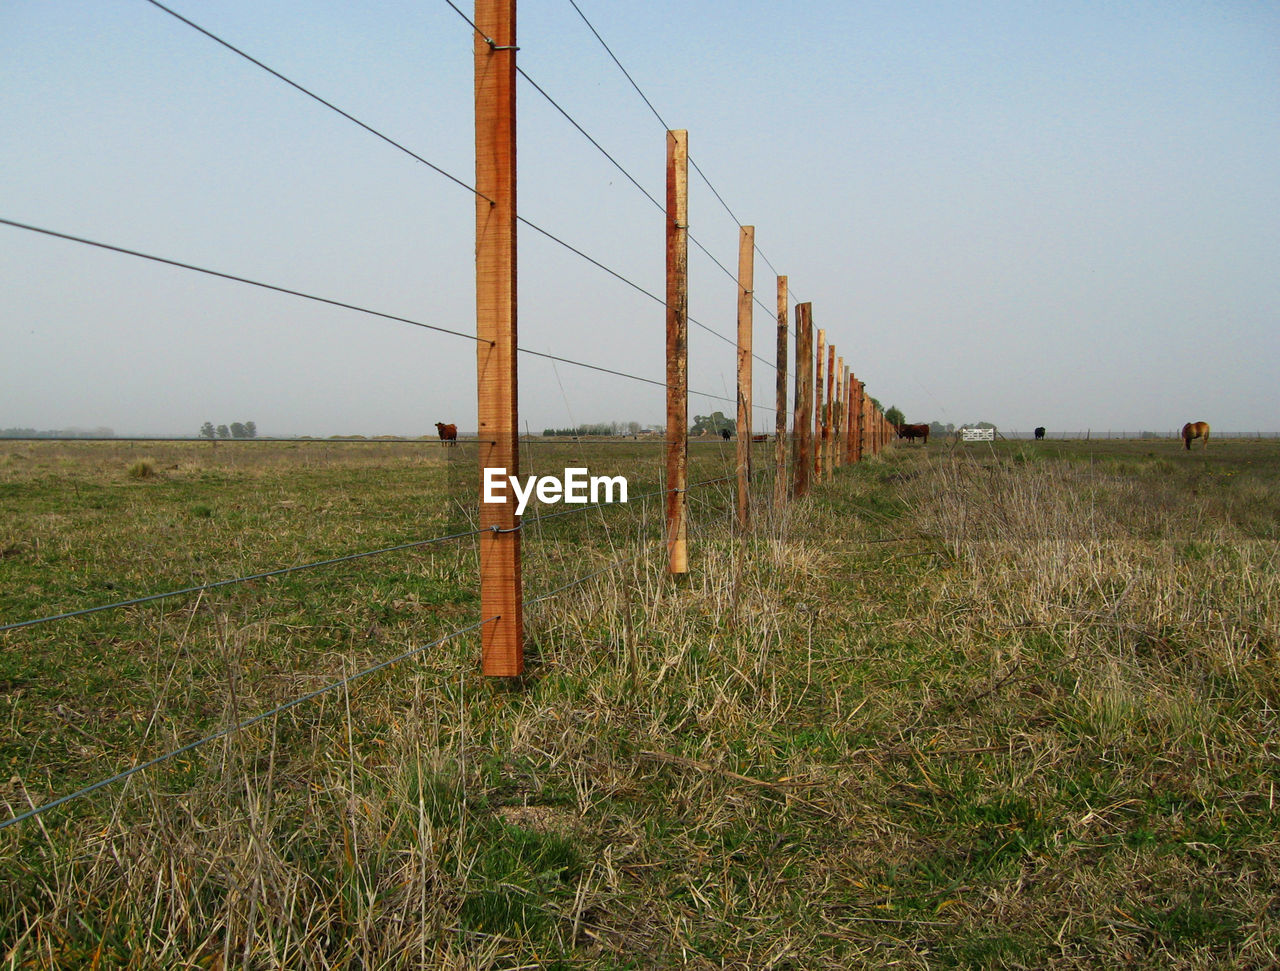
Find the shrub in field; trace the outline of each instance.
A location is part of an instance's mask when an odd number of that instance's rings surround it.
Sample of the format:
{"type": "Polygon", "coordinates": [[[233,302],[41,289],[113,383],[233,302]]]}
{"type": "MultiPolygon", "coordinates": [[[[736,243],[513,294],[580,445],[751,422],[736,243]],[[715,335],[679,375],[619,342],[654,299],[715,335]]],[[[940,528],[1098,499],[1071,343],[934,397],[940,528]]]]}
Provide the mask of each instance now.
{"type": "Polygon", "coordinates": [[[155,462],[151,459],[141,459],[130,465],[128,469],[128,474],[131,478],[142,480],[153,478],[156,474],[155,462]]]}

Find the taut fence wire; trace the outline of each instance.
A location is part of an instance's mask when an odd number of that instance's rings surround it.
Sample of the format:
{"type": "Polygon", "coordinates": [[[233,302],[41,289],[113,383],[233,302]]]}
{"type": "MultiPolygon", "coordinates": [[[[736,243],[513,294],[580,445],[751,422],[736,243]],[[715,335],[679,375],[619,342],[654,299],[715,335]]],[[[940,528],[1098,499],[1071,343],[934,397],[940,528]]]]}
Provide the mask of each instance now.
{"type": "MultiPolygon", "coordinates": [[[[519,518],[513,530],[498,530],[497,527],[459,530],[447,534],[1,624],[0,634],[212,590],[465,539],[483,537],[487,533],[524,531],[525,526],[541,527],[546,522],[598,510],[605,533],[610,533],[608,522],[603,517],[604,503],[585,504],[553,513],[546,512],[519,518]]],[[[496,614],[449,632],[429,642],[373,664],[247,719],[242,720],[142,762],[136,756],[131,767],[0,822],[1,830],[105,788],[130,776],[260,723],[460,636],[485,629],[485,626],[504,619],[496,614]]],[[[481,344],[481,348],[496,346],[497,342],[479,335],[119,245],[99,241],[0,216],[0,225],[129,256],[481,344]]],[[[231,43],[157,0],[147,0],[154,7],[492,206],[498,205],[494,198],[329,100],[248,53],[244,48],[231,43]]],[[[786,304],[783,295],[791,292],[780,288],[778,316],[780,343],[778,362],[767,360],[748,348],[749,341],[742,337],[743,316],[741,297],[746,296],[747,329],[753,304],[774,313],[756,294],[751,284],[743,285],[741,278],[691,234],[687,238],[728,277],[740,283],[739,336],[738,341],[687,315],[687,307],[682,310],[685,320],[739,350],[739,392],[737,397],[685,388],[681,382],[681,393],[731,403],[750,401],[749,385],[745,396],[741,390],[744,358],[749,374],[752,359],[779,372],[780,397],[786,386],[786,304]]],[[[843,464],[835,448],[845,449],[844,412],[848,413],[849,454],[852,455],[852,402],[848,400],[849,376],[846,374],[842,390],[837,376],[834,396],[832,383],[828,378],[825,409],[822,401],[823,388],[820,376],[817,389],[817,400],[805,420],[813,419],[817,425],[807,431],[822,429],[821,442],[816,438],[819,469],[822,469],[822,450],[825,446],[830,477],[831,464],[843,464]]],[[[628,502],[646,502],[659,497],[702,491],[719,495],[728,503],[731,490],[713,488],[737,480],[740,485],[771,473],[784,480],[787,475],[787,465],[747,460],[744,468],[741,449],[738,453],[739,468],[732,474],[702,478],[678,486],[665,481],[663,488],[628,497],[628,502]]],[[[671,312],[667,299],[610,266],[606,261],[579,249],[560,235],[515,213],[514,219],[671,312]]],[[[513,68],[639,191],[662,212],[665,206],[543,87],[521,68],[513,68]]],[[[670,391],[669,382],[565,356],[514,346],[516,353],[563,363],[670,391]]],[[[519,608],[542,603],[621,567],[626,561],[609,536],[607,540],[614,553],[610,563],[529,599],[516,598],[519,608]]],[[[873,452],[888,440],[882,422],[869,406],[858,420],[859,458],[864,444],[873,452]]],[[[670,132],[659,112],[574,0],[569,1],[592,33],[658,120],[670,132]]],[[[695,170],[740,231],[752,231],[748,255],[759,253],[776,275],[777,269],[754,239],[753,227],[745,227],[700,166],[689,158],[695,170]]],[[[476,32],[480,33],[492,51],[507,51],[513,55],[516,48],[501,48],[450,0],[444,0],[476,32]]],[[[750,411],[789,412],[781,396],[778,406],[750,403],[750,411]]],[[[791,463],[810,463],[813,455],[801,449],[791,463]]],[[[611,445],[667,444],[661,441],[606,442],[611,445]]],[[[686,452],[691,444],[721,444],[713,439],[710,443],[688,442],[687,429],[682,430],[686,452]]],[[[491,444],[483,436],[462,442],[478,445],[491,444]]],[[[811,373],[804,379],[810,382],[810,396],[814,392],[811,373]]],[[[739,253],[739,275],[746,255],[739,253]]],[[[752,455],[751,442],[747,443],[746,455],[752,455]]],[[[768,434],[752,440],[769,440],[768,434]]],[[[722,451],[720,460],[731,461],[722,451]]],[[[794,380],[799,398],[798,376],[794,380]]],[[[743,502],[743,493],[739,493],[739,503],[743,502]]],[[[554,444],[537,440],[537,444],[554,444]]]]}
{"type": "Polygon", "coordinates": [[[81,798],[145,770],[197,749],[213,741],[246,729],[314,699],[337,690],[395,664],[443,644],[456,637],[479,629],[497,618],[490,618],[451,632],[429,643],[416,647],[357,672],[239,723],[217,731],[104,779],[0,822],[0,830],[81,798]]]}

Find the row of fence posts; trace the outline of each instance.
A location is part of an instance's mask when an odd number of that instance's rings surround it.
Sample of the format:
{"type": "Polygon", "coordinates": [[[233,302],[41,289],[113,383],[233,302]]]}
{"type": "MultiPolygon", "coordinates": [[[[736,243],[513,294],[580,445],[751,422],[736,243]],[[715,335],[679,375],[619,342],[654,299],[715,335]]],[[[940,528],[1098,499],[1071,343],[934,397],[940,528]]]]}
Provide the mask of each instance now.
{"type": "MultiPolygon", "coordinates": [[[[518,476],[516,241],[516,61],[515,0],[475,0],[476,287],[479,469],[504,468],[507,475],[518,476]]],[[[820,328],[814,351],[812,304],[797,304],[795,351],[796,375],[789,497],[804,497],[812,482],[831,478],[835,468],[881,450],[893,430],[820,328]]],[[[687,542],[688,394],[688,131],[667,131],[666,190],[666,378],[667,393],[665,535],[669,573],[682,574],[689,570],[687,542]]],[[[482,673],[496,677],[516,677],[524,671],[520,526],[510,494],[503,502],[479,503],[482,673]]],[[[737,319],[737,521],[741,529],[749,528],[752,451],[752,308],[754,300],[754,227],[740,226],[737,319]]],[[[775,429],[775,504],[788,501],[786,408],[788,331],[787,276],[777,277],[777,415],[775,429]]]]}

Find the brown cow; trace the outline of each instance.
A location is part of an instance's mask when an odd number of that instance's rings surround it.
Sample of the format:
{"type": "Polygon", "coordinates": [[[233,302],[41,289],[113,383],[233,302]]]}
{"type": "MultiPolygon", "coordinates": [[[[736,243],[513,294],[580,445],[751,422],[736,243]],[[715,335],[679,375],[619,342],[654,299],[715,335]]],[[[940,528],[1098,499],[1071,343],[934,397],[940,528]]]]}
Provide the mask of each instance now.
{"type": "Polygon", "coordinates": [[[457,434],[457,428],[455,424],[447,424],[436,422],[436,427],[443,447],[456,446],[457,434]]]}
{"type": "Polygon", "coordinates": [[[768,434],[761,434],[759,435],[752,435],[752,442],[755,443],[768,442],[768,434]]]}
{"type": "Polygon", "coordinates": [[[927,445],[930,427],[928,424],[902,424],[895,427],[898,437],[907,439],[912,442],[918,437],[923,439],[923,443],[927,445]]]}
{"type": "Polygon", "coordinates": [[[1207,445],[1210,433],[1210,425],[1206,422],[1199,421],[1186,423],[1183,427],[1182,434],[1186,449],[1190,451],[1192,441],[1197,438],[1203,438],[1203,448],[1207,449],[1207,445]]]}

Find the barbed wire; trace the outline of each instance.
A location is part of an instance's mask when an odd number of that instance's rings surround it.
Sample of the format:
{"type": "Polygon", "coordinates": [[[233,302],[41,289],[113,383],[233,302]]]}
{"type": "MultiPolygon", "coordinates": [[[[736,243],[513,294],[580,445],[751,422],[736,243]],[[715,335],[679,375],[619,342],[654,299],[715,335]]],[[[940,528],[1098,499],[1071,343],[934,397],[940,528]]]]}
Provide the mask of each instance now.
{"type": "MultiPolygon", "coordinates": [[[[517,215],[516,220],[525,225],[607,273],[665,308],[667,304],[665,299],[597,260],[568,242],[522,216],[517,215]]],[[[733,347],[737,348],[737,342],[686,313],[687,321],[733,347]]]]}
{"type": "Polygon", "coordinates": [[[462,20],[472,27],[473,31],[482,37],[490,47],[496,46],[493,40],[482,32],[478,26],[455,4],[450,0],[445,0],[446,4],[454,10],[462,20]]]}

